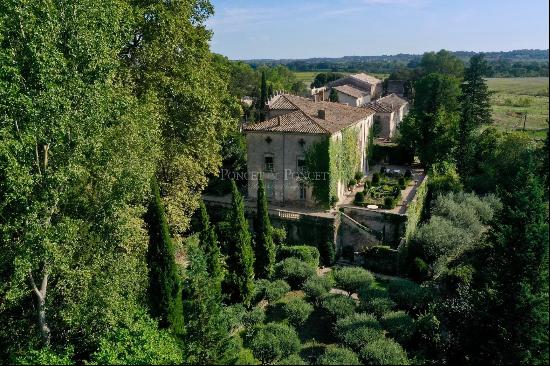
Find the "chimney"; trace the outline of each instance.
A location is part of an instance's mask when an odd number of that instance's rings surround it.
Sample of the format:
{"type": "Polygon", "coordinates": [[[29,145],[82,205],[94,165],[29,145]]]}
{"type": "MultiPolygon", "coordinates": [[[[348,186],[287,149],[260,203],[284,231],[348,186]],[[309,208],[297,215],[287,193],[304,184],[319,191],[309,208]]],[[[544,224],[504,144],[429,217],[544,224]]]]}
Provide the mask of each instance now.
{"type": "Polygon", "coordinates": [[[319,119],[323,119],[323,120],[325,119],[325,115],[326,111],[323,109],[319,109],[318,112],[318,117],[319,119]]]}

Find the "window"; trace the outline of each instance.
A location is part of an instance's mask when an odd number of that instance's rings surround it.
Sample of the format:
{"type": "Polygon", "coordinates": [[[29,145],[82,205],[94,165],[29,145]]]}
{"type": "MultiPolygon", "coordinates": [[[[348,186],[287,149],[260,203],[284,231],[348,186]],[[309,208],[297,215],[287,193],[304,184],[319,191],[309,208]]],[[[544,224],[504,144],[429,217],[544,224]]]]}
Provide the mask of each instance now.
{"type": "Polygon", "coordinates": [[[304,183],[300,183],[299,186],[299,194],[300,200],[306,200],[307,198],[307,188],[305,184],[304,183]]]}
{"type": "Polygon", "coordinates": [[[271,155],[265,155],[264,158],[264,171],[267,172],[273,172],[274,170],[273,156],[271,155]]]}
{"type": "Polygon", "coordinates": [[[266,193],[268,198],[273,198],[274,196],[274,181],[272,180],[267,180],[265,181],[266,189],[266,193]]]}
{"type": "Polygon", "coordinates": [[[306,161],[304,157],[298,157],[297,160],[297,172],[301,174],[305,173],[307,169],[306,165],[306,161]]]}

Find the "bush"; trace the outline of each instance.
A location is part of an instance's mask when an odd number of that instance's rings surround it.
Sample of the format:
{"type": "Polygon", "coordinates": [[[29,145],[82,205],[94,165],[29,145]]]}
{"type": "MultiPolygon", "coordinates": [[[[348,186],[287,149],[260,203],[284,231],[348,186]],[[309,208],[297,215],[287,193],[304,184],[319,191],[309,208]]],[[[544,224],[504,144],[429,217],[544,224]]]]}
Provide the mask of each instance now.
{"type": "Polygon", "coordinates": [[[379,365],[405,365],[409,364],[406,353],[398,343],[390,339],[384,338],[380,338],[369,343],[361,349],[360,354],[361,358],[366,364],[379,365]]]}
{"type": "Polygon", "coordinates": [[[359,171],[357,171],[354,176],[354,179],[358,182],[363,178],[364,174],[363,172],[359,171]]]}
{"type": "Polygon", "coordinates": [[[414,280],[418,282],[421,282],[425,280],[429,277],[429,267],[425,262],[425,261],[418,257],[415,257],[410,273],[410,277],[414,280]]]}
{"type": "Polygon", "coordinates": [[[372,182],[372,186],[378,186],[380,182],[380,174],[375,172],[374,174],[373,172],[372,182]]]}
{"type": "Polygon", "coordinates": [[[404,177],[399,177],[398,180],[398,184],[400,188],[401,190],[402,188],[402,190],[406,188],[406,184],[405,179],[404,177]]]}
{"type": "Polygon", "coordinates": [[[330,207],[335,207],[336,204],[339,200],[337,196],[333,195],[334,196],[331,196],[329,203],[330,207]]]}
{"type": "Polygon", "coordinates": [[[261,324],[265,321],[265,317],[266,317],[264,309],[258,307],[254,307],[249,311],[244,314],[242,320],[243,325],[247,328],[252,327],[256,325],[261,324]]]}
{"type": "Polygon", "coordinates": [[[249,347],[252,351],[255,357],[263,363],[261,364],[270,364],[283,358],[289,356],[298,352],[300,348],[300,340],[295,330],[287,325],[278,323],[268,323],[270,324],[255,327],[255,330],[251,338],[249,347]]]}
{"type": "Polygon", "coordinates": [[[402,311],[396,311],[392,312],[385,313],[381,318],[381,322],[384,327],[388,332],[389,335],[400,343],[402,344],[406,344],[410,341],[414,331],[414,321],[406,312],[402,311]]]}
{"type": "Polygon", "coordinates": [[[275,364],[278,365],[307,365],[307,364],[299,355],[295,354],[282,359],[275,364]]]}
{"type": "Polygon", "coordinates": [[[383,176],[384,176],[387,170],[385,166],[381,166],[379,172],[380,170],[380,175],[383,176]]]}
{"type": "Polygon", "coordinates": [[[325,243],[321,245],[319,249],[320,253],[323,263],[323,265],[328,266],[332,265],[334,263],[336,254],[335,252],[335,248],[334,243],[330,242],[323,242],[325,243]]]}
{"type": "Polygon", "coordinates": [[[232,332],[234,331],[242,325],[243,325],[243,319],[246,313],[246,310],[242,304],[237,304],[233,305],[227,306],[222,309],[224,319],[227,321],[229,328],[232,332]]]}
{"type": "Polygon", "coordinates": [[[255,282],[255,294],[254,298],[256,302],[258,302],[265,299],[271,303],[275,302],[282,298],[285,294],[291,290],[290,286],[286,282],[282,280],[269,281],[269,280],[262,279],[255,282]]]}
{"type": "Polygon", "coordinates": [[[374,316],[370,314],[353,314],[353,315],[337,320],[334,330],[335,334],[342,343],[351,349],[358,350],[366,344],[384,336],[382,328],[380,324],[374,316]]]}
{"type": "Polygon", "coordinates": [[[321,308],[335,321],[341,318],[352,315],[355,311],[356,305],[355,301],[351,298],[340,294],[327,294],[321,298],[321,308]]]}
{"type": "Polygon", "coordinates": [[[364,287],[370,287],[374,281],[374,276],[368,271],[362,268],[358,267],[345,267],[336,269],[331,273],[336,283],[336,287],[343,290],[347,292],[349,296],[357,292],[364,287]]]}
{"type": "Polygon", "coordinates": [[[279,260],[283,260],[289,258],[296,258],[305,262],[309,264],[314,267],[318,267],[320,257],[319,250],[315,247],[307,245],[302,245],[298,246],[284,246],[279,248],[278,255],[279,260]]]}
{"type": "Polygon", "coordinates": [[[371,185],[371,181],[367,181],[369,180],[365,181],[364,186],[365,191],[368,191],[370,189],[371,185]]]}
{"type": "Polygon", "coordinates": [[[299,326],[305,323],[313,311],[313,306],[304,300],[302,299],[296,298],[286,302],[283,306],[283,311],[286,317],[293,326],[299,326]]]}
{"type": "Polygon", "coordinates": [[[309,278],[304,284],[302,288],[307,297],[316,301],[329,292],[334,285],[334,281],[331,276],[325,275],[327,276],[314,276],[309,278]]]}
{"type": "Polygon", "coordinates": [[[384,198],[384,208],[387,209],[392,209],[396,207],[396,199],[393,197],[388,197],[388,196],[384,198]]]}
{"type": "Polygon", "coordinates": [[[408,279],[400,279],[398,280],[394,280],[389,283],[388,292],[392,300],[396,302],[399,308],[415,313],[425,308],[430,299],[430,294],[427,289],[408,279]]]}
{"type": "Polygon", "coordinates": [[[394,310],[397,304],[388,297],[374,297],[367,300],[362,303],[362,308],[367,312],[372,313],[378,317],[381,317],[388,312],[394,310]]]}
{"type": "Polygon", "coordinates": [[[364,260],[365,266],[366,268],[375,272],[391,275],[397,274],[398,258],[398,251],[387,246],[378,245],[364,249],[366,250],[362,253],[364,260]]]}
{"type": "Polygon", "coordinates": [[[331,347],[327,347],[324,354],[317,359],[317,364],[322,365],[361,365],[360,361],[357,355],[352,351],[348,349],[340,347],[333,346],[331,347]]]}
{"type": "Polygon", "coordinates": [[[348,187],[352,187],[356,185],[357,184],[357,180],[352,178],[349,182],[348,185],[348,187]]]}
{"type": "Polygon", "coordinates": [[[412,179],[412,171],[409,169],[408,168],[405,172],[404,177],[406,180],[412,179]]]}
{"type": "Polygon", "coordinates": [[[285,229],[284,228],[280,228],[272,227],[272,234],[273,240],[277,247],[284,245],[286,238],[287,234],[285,229]]]}
{"type": "Polygon", "coordinates": [[[284,280],[294,289],[299,289],[306,280],[316,274],[316,269],[312,266],[307,263],[296,258],[287,258],[281,262],[276,265],[276,274],[279,278],[284,280]]]}
{"type": "Polygon", "coordinates": [[[362,191],[358,192],[356,192],[354,202],[357,203],[363,203],[365,198],[365,193],[362,191]]]}

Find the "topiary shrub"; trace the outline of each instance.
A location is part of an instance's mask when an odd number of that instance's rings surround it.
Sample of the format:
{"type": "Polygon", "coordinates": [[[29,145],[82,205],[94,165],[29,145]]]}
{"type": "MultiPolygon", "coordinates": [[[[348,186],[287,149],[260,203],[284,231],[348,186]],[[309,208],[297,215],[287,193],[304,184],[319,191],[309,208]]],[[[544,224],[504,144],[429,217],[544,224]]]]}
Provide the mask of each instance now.
{"type": "Polygon", "coordinates": [[[287,258],[281,262],[276,265],[276,275],[279,279],[283,279],[290,285],[292,289],[299,289],[307,279],[311,277],[316,274],[316,269],[309,264],[296,258],[287,258]]]}
{"type": "Polygon", "coordinates": [[[396,340],[401,344],[408,344],[413,336],[414,328],[414,321],[406,312],[402,311],[394,311],[386,313],[382,316],[380,320],[383,326],[388,332],[391,337],[396,340]]]}
{"type": "Polygon", "coordinates": [[[380,338],[366,344],[359,353],[362,360],[365,364],[372,365],[405,365],[409,364],[406,352],[403,349],[397,342],[387,338],[380,338]]]}
{"type": "Polygon", "coordinates": [[[283,305],[283,311],[286,317],[293,326],[299,326],[304,324],[307,320],[313,311],[313,306],[304,300],[299,298],[295,298],[290,300],[283,305]]]}
{"type": "Polygon", "coordinates": [[[396,308],[397,304],[388,297],[375,297],[361,303],[363,311],[365,311],[373,314],[379,318],[396,308]]]}
{"type": "Polygon", "coordinates": [[[317,302],[321,297],[328,293],[335,283],[333,277],[326,275],[328,276],[315,276],[311,277],[303,284],[302,289],[308,298],[317,302]]]}
{"type": "Polygon", "coordinates": [[[374,281],[374,276],[368,271],[362,268],[358,267],[341,267],[343,268],[338,268],[332,271],[332,275],[336,283],[336,287],[345,291],[346,291],[350,297],[353,293],[357,293],[361,288],[366,287],[370,287],[374,281]]]}
{"type": "Polygon", "coordinates": [[[355,203],[359,204],[364,202],[365,197],[365,193],[362,191],[358,192],[356,192],[354,200],[355,203]]]}
{"type": "Polygon", "coordinates": [[[377,319],[372,314],[362,314],[353,314],[347,317],[337,320],[334,329],[334,333],[339,340],[346,346],[358,351],[367,343],[384,336],[383,330],[377,319]]]}
{"type": "Polygon", "coordinates": [[[282,359],[275,364],[278,365],[307,365],[307,364],[299,355],[295,354],[282,359]]]}
{"type": "Polygon", "coordinates": [[[362,365],[357,355],[352,351],[348,349],[340,347],[332,346],[331,347],[327,347],[324,354],[320,356],[317,360],[317,365],[362,365]]]}
{"type": "Polygon", "coordinates": [[[325,242],[319,246],[319,251],[322,259],[323,265],[328,266],[332,265],[334,263],[336,254],[335,246],[333,242],[325,242]]]}
{"type": "Polygon", "coordinates": [[[399,177],[398,180],[398,184],[400,189],[402,189],[402,190],[406,188],[406,184],[405,179],[404,177],[399,177]]]}
{"type": "Polygon", "coordinates": [[[268,281],[270,280],[262,279],[255,282],[255,288],[254,301],[258,302],[265,299],[271,303],[275,302],[282,298],[285,294],[291,290],[290,286],[286,282],[282,280],[268,281]]]}
{"type": "Polygon", "coordinates": [[[242,318],[242,323],[246,328],[252,327],[258,324],[262,324],[265,320],[266,315],[264,309],[258,307],[254,307],[249,311],[244,314],[242,318]]]}
{"type": "Polygon", "coordinates": [[[319,266],[320,255],[319,250],[315,247],[307,245],[300,245],[298,246],[284,246],[279,248],[278,253],[278,258],[280,261],[289,258],[296,258],[305,262],[315,267],[319,266]]]}
{"type": "Polygon", "coordinates": [[[425,309],[431,297],[429,290],[408,279],[391,280],[388,287],[388,293],[391,299],[396,302],[399,308],[403,309],[415,314],[424,309],[425,309]]]}
{"type": "Polygon", "coordinates": [[[384,199],[384,208],[387,209],[392,209],[396,207],[396,201],[393,197],[389,196],[386,196],[384,199]]]}
{"type": "Polygon", "coordinates": [[[371,181],[372,186],[378,186],[380,183],[380,174],[375,172],[372,177],[372,183],[371,181]]]}
{"type": "Polygon", "coordinates": [[[284,324],[276,323],[269,323],[269,324],[256,327],[251,337],[249,347],[252,351],[255,357],[264,364],[270,364],[296,353],[300,350],[300,340],[295,330],[291,327],[284,324]]]}
{"type": "Polygon", "coordinates": [[[363,172],[359,171],[357,171],[354,176],[354,179],[358,182],[363,178],[364,174],[363,172]]]}
{"type": "Polygon", "coordinates": [[[334,321],[341,318],[352,315],[355,311],[356,307],[356,302],[351,298],[347,296],[339,294],[331,294],[329,293],[321,298],[320,305],[327,315],[329,315],[332,319],[334,321]]]}

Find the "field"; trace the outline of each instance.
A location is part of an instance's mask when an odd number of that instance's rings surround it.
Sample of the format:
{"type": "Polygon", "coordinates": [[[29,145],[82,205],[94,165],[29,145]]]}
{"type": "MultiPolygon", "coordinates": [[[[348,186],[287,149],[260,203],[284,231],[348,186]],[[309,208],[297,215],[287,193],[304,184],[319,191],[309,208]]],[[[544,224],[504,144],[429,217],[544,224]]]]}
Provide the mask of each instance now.
{"type": "Polygon", "coordinates": [[[492,97],[493,117],[495,125],[505,130],[522,129],[525,120],[525,128],[528,130],[544,130],[548,128],[547,120],[549,109],[549,99],[548,95],[549,77],[529,77],[527,78],[491,78],[487,79],[488,86],[494,93],[492,97]]]}

